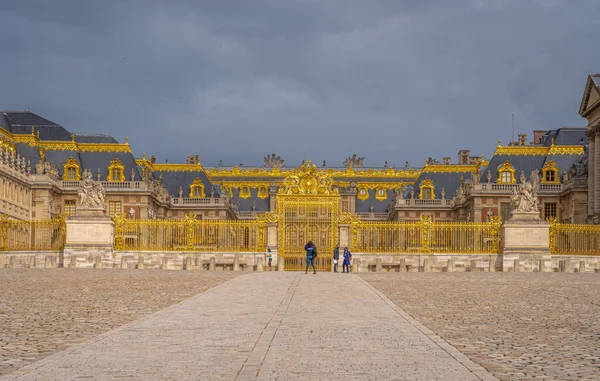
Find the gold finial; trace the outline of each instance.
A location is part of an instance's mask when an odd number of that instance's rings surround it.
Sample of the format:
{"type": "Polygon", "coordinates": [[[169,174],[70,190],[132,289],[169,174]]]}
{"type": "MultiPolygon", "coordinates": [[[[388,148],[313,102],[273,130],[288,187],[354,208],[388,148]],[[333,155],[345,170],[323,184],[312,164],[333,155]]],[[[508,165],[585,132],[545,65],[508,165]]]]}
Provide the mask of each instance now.
{"type": "Polygon", "coordinates": [[[555,144],[555,138],[552,138],[551,145],[552,146],[556,145],[555,144]]]}
{"type": "Polygon", "coordinates": [[[485,154],[482,154],[481,156],[481,160],[484,161],[485,161],[485,154]]]}
{"type": "Polygon", "coordinates": [[[498,139],[498,147],[502,146],[501,145],[501,141],[502,140],[498,139]]]}
{"type": "Polygon", "coordinates": [[[129,144],[129,140],[127,135],[126,137],[126,141],[125,139],[126,144],[129,144]]]}
{"type": "Polygon", "coordinates": [[[146,154],[144,151],[143,155],[143,159],[146,160],[146,154]]]}
{"type": "Polygon", "coordinates": [[[73,133],[71,134],[72,142],[75,142],[75,134],[73,133]]]}
{"type": "Polygon", "coordinates": [[[33,125],[31,128],[31,135],[34,136],[35,136],[35,128],[33,125]]]}
{"type": "Polygon", "coordinates": [[[39,140],[40,136],[40,130],[38,130],[37,133],[37,137],[39,140]]]}

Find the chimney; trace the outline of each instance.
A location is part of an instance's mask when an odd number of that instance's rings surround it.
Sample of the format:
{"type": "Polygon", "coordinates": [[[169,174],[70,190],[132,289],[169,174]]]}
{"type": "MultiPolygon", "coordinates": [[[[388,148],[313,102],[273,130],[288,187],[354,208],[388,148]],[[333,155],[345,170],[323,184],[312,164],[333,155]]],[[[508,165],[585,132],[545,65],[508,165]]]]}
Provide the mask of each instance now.
{"type": "Polygon", "coordinates": [[[527,134],[518,134],[518,141],[520,146],[525,146],[527,143],[527,134]]]}
{"type": "Polygon", "coordinates": [[[156,159],[154,155],[153,154],[150,158],[150,162],[151,164],[155,164],[156,163],[156,159]]]}
{"type": "Polygon", "coordinates": [[[188,156],[187,160],[187,164],[199,164],[200,160],[198,155],[190,155],[192,156],[188,156]]]}
{"type": "Polygon", "coordinates": [[[472,165],[476,165],[480,158],[479,156],[470,156],[469,159],[469,164],[472,165]]]}
{"type": "Polygon", "coordinates": [[[548,132],[548,130],[534,130],[533,134],[534,132],[533,144],[541,144],[541,141],[544,134],[548,132]]]}
{"type": "Polygon", "coordinates": [[[469,157],[470,151],[468,150],[460,150],[458,153],[458,164],[463,165],[465,165],[469,163],[469,157]]]}
{"type": "Polygon", "coordinates": [[[449,157],[445,157],[443,158],[443,162],[446,166],[447,165],[451,164],[451,158],[449,157]]]}

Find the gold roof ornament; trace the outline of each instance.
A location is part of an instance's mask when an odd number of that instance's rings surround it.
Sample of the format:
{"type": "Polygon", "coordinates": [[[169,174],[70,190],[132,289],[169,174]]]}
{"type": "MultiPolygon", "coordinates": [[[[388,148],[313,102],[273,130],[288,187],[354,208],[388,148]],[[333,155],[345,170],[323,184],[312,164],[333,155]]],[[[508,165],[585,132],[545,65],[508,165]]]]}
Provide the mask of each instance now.
{"type": "Polygon", "coordinates": [[[315,165],[308,159],[305,164],[302,165],[300,171],[290,175],[284,179],[283,188],[280,188],[279,193],[282,194],[316,194],[323,195],[338,194],[338,190],[333,188],[334,180],[325,172],[318,172],[315,165]]]}

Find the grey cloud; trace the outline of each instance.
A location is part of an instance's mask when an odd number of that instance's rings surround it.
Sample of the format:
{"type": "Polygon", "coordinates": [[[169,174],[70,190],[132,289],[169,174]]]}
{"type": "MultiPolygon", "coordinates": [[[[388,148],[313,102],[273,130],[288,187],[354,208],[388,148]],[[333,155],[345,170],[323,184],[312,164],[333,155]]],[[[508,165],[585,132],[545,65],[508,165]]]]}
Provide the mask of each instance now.
{"type": "Polygon", "coordinates": [[[122,141],[127,134],[137,155],[154,153],[160,160],[183,161],[188,154],[199,154],[206,165],[214,165],[221,158],[227,164],[260,165],[265,153],[275,151],[293,165],[306,158],[338,165],[353,152],[365,156],[367,165],[381,166],[386,159],[392,165],[403,166],[406,159],[418,166],[429,156],[454,158],[458,149],[469,148],[475,153],[491,154],[498,138],[507,141],[511,135],[511,113],[515,113],[517,132],[586,124],[576,113],[587,74],[598,70],[600,52],[595,47],[600,6],[596,1],[525,1],[275,1],[116,1],[88,2],[59,0],[14,2],[0,5],[0,43],[4,48],[0,63],[4,75],[0,89],[0,109],[28,109],[76,131],[104,132],[122,141]]]}

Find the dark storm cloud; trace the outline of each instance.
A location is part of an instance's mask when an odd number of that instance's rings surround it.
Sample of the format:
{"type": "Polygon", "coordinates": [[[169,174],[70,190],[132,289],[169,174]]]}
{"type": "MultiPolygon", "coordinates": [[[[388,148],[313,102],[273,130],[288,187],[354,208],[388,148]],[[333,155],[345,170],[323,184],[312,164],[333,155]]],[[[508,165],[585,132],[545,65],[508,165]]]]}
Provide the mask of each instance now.
{"type": "Polygon", "coordinates": [[[366,156],[367,165],[380,166],[386,160],[399,167],[407,160],[420,166],[428,156],[455,156],[459,148],[490,155],[498,138],[507,141],[511,136],[511,113],[515,114],[517,132],[584,124],[577,112],[587,73],[600,71],[600,55],[596,39],[600,32],[598,1],[346,1],[95,1],[43,1],[4,2],[0,6],[0,32],[2,79],[0,87],[0,109],[28,109],[76,131],[109,133],[122,142],[127,134],[137,155],[154,153],[160,160],[183,161],[188,154],[199,154],[206,165],[214,165],[220,158],[227,164],[261,165],[263,155],[275,151],[293,165],[306,158],[338,165],[353,152],[366,156]]]}

